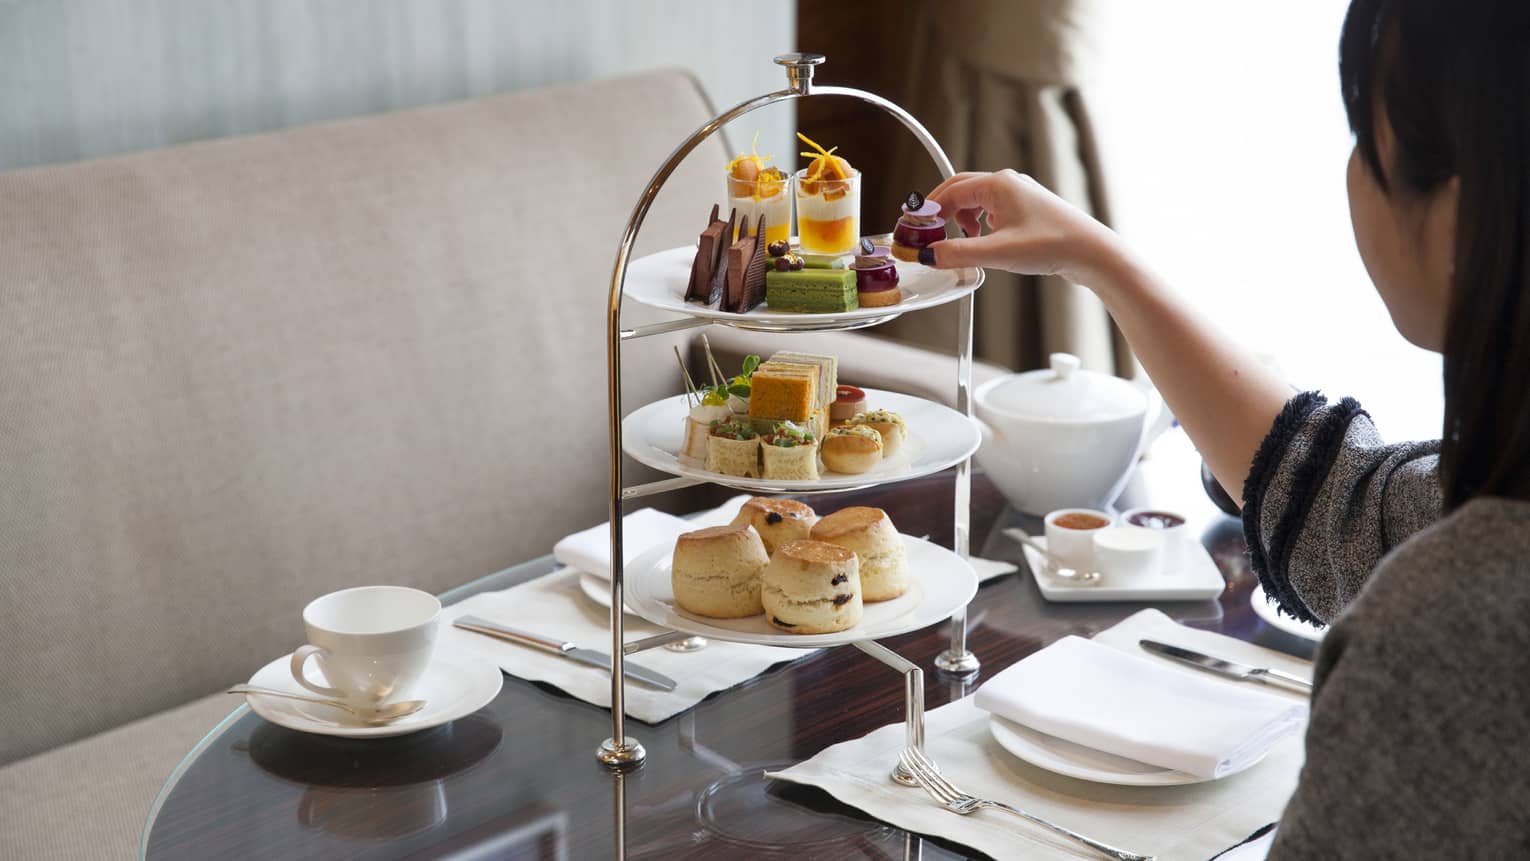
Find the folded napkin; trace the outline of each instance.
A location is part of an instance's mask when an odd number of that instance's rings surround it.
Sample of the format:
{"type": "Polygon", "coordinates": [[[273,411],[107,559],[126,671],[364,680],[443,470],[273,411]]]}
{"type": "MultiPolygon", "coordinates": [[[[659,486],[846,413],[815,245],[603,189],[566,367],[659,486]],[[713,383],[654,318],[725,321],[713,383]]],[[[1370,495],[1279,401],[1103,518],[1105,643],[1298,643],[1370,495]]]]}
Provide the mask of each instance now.
{"type": "MultiPolygon", "coordinates": [[[[498,665],[505,672],[519,678],[551,684],[577,698],[605,708],[611,705],[609,672],[535,649],[452,627],[451,621],[463,615],[472,615],[610,654],[609,611],[591,602],[578,587],[580,572],[564,569],[500,592],[483,593],[442,609],[441,647],[498,665]]],[[[624,697],[626,715],[653,724],[689,709],[710,694],[743,683],[775,665],[801,658],[816,650],[727,643],[710,639],[706,649],[682,654],[658,647],[629,656],[628,660],[669,676],[679,684],[673,692],[660,691],[629,680],[624,697]]],[[[666,631],[629,615],[624,632],[629,642],[666,631]]]]}
{"type": "MultiPolygon", "coordinates": [[[[644,508],[623,516],[623,551],[624,563],[628,564],[648,550],[662,544],[672,544],[680,534],[714,524],[699,524],[650,508],[644,508]]],[[[570,535],[557,542],[553,551],[554,558],[564,565],[610,580],[611,562],[609,520],[585,530],[570,535]]],[[[731,510],[735,514],[739,508],[735,504],[731,510]]]]}
{"type": "MultiPolygon", "coordinates": [[[[926,750],[950,781],[966,792],[1007,802],[1102,841],[1165,861],[1188,859],[1203,861],[1240,842],[1263,825],[1277,820],[1295,786],[1302,762],[1301,739],[1291,736],[1273,746],[1265,761],[1240,774],[1216,781],[1167,787],[1132,787],[1088,782],[1058,775],[1013,757],[994,740],[989,729],[990,717],[970,697],[926,713],[926,750]]],[[[1002,812],[962,817],[940,807],[921,790],[899,786],[887,778],[906,739],[901,722],[829,748],[806,761],[768,777],[817,787],[878,819],[915,832],[935,835],[999,858],[1078,859],[1091,853],[1002,812]]],[[[1310,675],[1310,664],[1215,633],[1184,628],[1156,610],[1144,610],[1096,636],[1093,641],[1120,650],[1138,650],[1136,640],[1145,637],[1303,675],[1310,675]]],[[[1199,674],[1195,669],[1168,667],[1175,672],[1199,674]]],[[[1301,695],[1278,694],[1298,704],[1301,695]]]]}
{"type": "Polygon", "coordinates": [[[1070,635],[1023,659],[985,683],[975,695],[976,707],[1040,732],[1121,757],[1212,779],[1244,768],[1267,753],[1272,745],[1303,728],[1308,708],[1255,686],[1201,674],[1190,676],[1176,671],[1166,660],[1145,653],[1134,655],[1079,637],[1070,635]]]}

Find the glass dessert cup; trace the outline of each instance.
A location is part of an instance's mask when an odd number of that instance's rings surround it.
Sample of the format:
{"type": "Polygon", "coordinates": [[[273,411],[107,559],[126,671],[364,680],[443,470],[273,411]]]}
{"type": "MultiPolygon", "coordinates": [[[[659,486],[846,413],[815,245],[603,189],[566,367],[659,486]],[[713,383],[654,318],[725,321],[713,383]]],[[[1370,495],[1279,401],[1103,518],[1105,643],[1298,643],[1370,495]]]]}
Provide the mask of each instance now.
{"type": "Polygon", "coordinates": [[[797,206],[797,230],[801,250],[807,253],[826,254],[842,254],[851,252],[856,248],[860,234],[859,225],[860,201],[860,172],[845,179],[809,179],[805,168],[793,175],[793,183],[797,206]]]}
{"type": "MultiPolygon", "coordinates": [[[[779,191],[767,197],[757,197],[753,195],[735,197],[730,194],[726,205],[735,210],[740,224],[747,215],[750,235],[755,233],[762,217],[765,221],[765,245],[778,240],[789,240],[792,213],[791,196],[784,187],[779,191]]],[[[735,228],[735,241],[737,237],[737,228],[735,228]]],[[[735,185],[730,179],[729,186],[735,185]]]]}

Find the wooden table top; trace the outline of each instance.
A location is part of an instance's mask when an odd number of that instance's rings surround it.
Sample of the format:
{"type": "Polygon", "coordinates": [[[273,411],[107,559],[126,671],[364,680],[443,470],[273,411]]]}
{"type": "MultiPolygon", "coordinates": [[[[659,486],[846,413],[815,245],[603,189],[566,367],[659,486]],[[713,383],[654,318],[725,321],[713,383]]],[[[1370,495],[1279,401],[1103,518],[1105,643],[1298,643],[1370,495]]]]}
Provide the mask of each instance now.
{"type": "MultiPolygon", "coordinates": [[[[903,684],[899,675],[857,649],[841,647],[818,652],[707,699],[692,710],[653,726],[629,719],[627,732],[646,745],[648,762],[625,775],[612,773],[594,759],[595,747],[611,733],[609,713],[546,686],[507,676],[499,698],[476,714],[439,728],[393,739],[360,741],[306,735],[274,726],[243,709],[190,755],[166,788],[144,832],[147,859],[510,857],[530,859],[598,858],[735,859],[786,854],[816,859],[981,857],[959,846],[912,835],[859,813],[815,788],[764,782],[760,771],[801,761],[830,746],[902,719],[903,684]]],[[[932,659],[947,646],[945,624],[881,642],[926,669],[926,708],[935,708],[972,692],[972,686],[1062,635],[1096,633],[1147,605],[1133,603],[1048,604],[1024,571],[985,583],[969,610],[969,645],[983,662],[978,678],[955,682],[933,672],[932,659]]],[[[1250,609],[1249,594],[1254,585],[1237,520],[1210,513],[1204,499],[1178,504],[1155,493],[1152,503],[1189,512],[1229,585],[1219,600],[1155,605],[1180,621],[1310,658],[1313,644],[1269,628],[1250,609]]],[[[826,509],[861,503],[885,507],[902,530],[950,546],[953,504],[951,474],[826,499],[826,509]]],[[[978,475],[973,493],[972,552],[986,558],[1019,560],[1018,546],[1000,534],[1004,526],[1037,522],[1008,508],[993,486],[978,475]]],[[[522,580],[551,569],[546,560],[511,571],[522,580]]]]}

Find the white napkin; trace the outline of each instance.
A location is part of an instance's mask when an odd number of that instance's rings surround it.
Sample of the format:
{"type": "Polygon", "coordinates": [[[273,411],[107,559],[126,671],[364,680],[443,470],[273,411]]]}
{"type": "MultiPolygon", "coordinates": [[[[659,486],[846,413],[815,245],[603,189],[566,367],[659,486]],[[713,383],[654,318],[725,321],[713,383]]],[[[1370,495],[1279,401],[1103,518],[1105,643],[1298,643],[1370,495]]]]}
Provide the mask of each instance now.
{"type": "MultiPolygon", "coordinates": [[[[623,516],[623,563],[628,564],[650,548],[664,544],[672,544],[679,535],[711,524],[699,524],[650,508],[644,508],[623,516]]],[[[609,580],[611,563],[609,520],[596,526],[570,535],[557,542],[553,550],[554,558],[562,564],[609,580]]],[[[729,519],[737,512],[737,506],[733,506],[729,519]]]]}
{"type": "Polygon", "coordinates": [[[1305,724],[1307,707],[1267,692],[1259,686],[1215,678],[1202,673],[1192,677],[1175,671],[1167,661],[1144,652],[1134,655],[1080,637],[1068,636],[1021,660],[984,684],[975,696],[976,707],[1044,733],[1129,759],[1208,778],[1225,776],[1262,757],[1274,743],[1299,731],[1305,724]]]}
{"type": "MultiPolygon", "coordinates": [[[[503,591],[476,595],[442,610],[441,648],[468,654],[499,666],[504,672],[523,679],[551,684],[582,700],[605,708],[611,705],[609,672],[532,648],[451,627],[451,621],[463,615],[472,615],[610,654],[609,611],[589,600],[578,587],[580,572],[565,569],[503,591]]],[[[689,709],[710,694],[745,682],[775,665],[810,655],[814,650],[738,644],[710,640],[705,649],[681,654],[658,647],[629,656],[627,660],[666,675],[679,683],[675,691],[665,692],[629,680],[625,690],[625,714],[652,724],[689,709]]],[[[665,632],[660,628],[628,615],[625,631],[628,642],[665,632]]]]}
{"type": "MultiPolygon", "coordinates": [[[[926,713],[926,750],[950,781],[966,792],[1007,802],[1102,841],[1165,861],[1208,858],[1236,844],[1267,823],[1277,821],[1296,784],[1302,761],[1300,738],[1288,738],[1274,746],[1265,761],[1237,775],[1211,782],[1167,787],[1127,787],[1082,781],[1058,775],[1015,758],[996,743],[989,729],[990,718],[970,697],[926,713]]],[[[769,777],[814,786],[878,819],[918,833],[936,835],[1000,859],[1076,859],[1092,855],[1073,844],[1003,813],[987,812],[963,818],[940,807],[921,790],[899,786],[887,778],[906,739],[901,722],[826,749],[811,759],[769,777]]],[[[1310,677],[1311,664],[1218,634],[1184,628],[1156,610],[1144,610],[1096,636],[1094,641],[1120,650],[1137,649],[1136,640],[1146,637],[1310,677]]],[[[1293,702],[1303,701],[1299,694],[1279,694],[1293,702]]]]}

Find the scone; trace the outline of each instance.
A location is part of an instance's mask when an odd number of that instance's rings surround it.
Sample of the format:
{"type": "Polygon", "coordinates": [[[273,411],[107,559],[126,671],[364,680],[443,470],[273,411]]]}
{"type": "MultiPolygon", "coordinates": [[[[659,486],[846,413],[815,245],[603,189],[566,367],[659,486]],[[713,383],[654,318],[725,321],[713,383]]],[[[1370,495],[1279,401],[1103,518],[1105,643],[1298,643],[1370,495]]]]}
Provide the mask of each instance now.
{"type": "Polygon", "coordinates": [[[811,540],[800,540],[783,545],[772,557],[762,576],[762,600],[767,618],[772,625],[786,631],[803,634],[818,634],[842,631],[857,625],[862,617],[863,607],[857,555],[847,548],[811,540]]]}
{"type": "Polygon", "coordinates": [[[676,541],[672,565],[672,585],[676,600],[680,607],[694,614],[716,618],[743,618],[761,613],[761,573],[770,560],[759,534],[747,524],[733,524],[702,529],[680,535],[676,541]]]}
{"type": "Polygon", "coordinates": [[[793,541],[807,539],[813,526],[819,519],[812,508],[801,502],[791,500],[756,497],[746,501],[732,521],[734,525],[743,524],[751,525],[761,537],[767,553],[774,554],[778,548],[793,541]]]}
{"type": "Polygon", "coordinates": [[[899,597],[909,588],[909,574],[903,540],[883,509],[857,506],[842,509],[820,519],[810,532],[812,540],[835,544],[855,552],[859,558],[859,568],[863,598],[868,602],[884,601],[899,597]]]}

